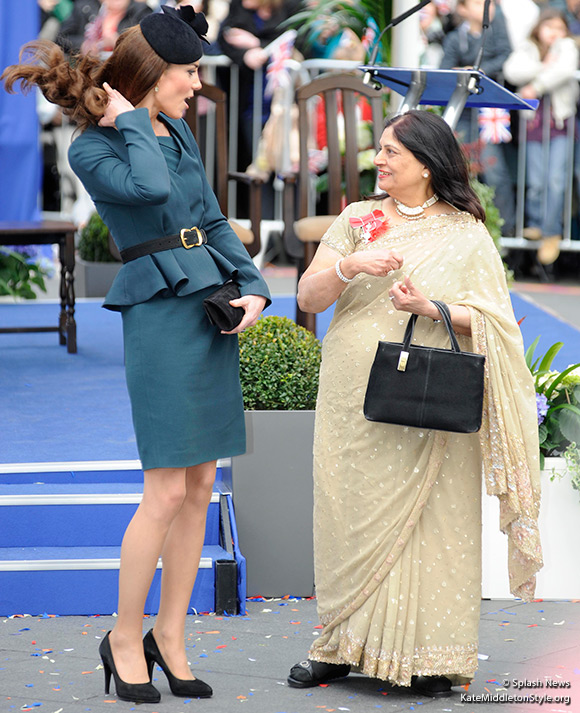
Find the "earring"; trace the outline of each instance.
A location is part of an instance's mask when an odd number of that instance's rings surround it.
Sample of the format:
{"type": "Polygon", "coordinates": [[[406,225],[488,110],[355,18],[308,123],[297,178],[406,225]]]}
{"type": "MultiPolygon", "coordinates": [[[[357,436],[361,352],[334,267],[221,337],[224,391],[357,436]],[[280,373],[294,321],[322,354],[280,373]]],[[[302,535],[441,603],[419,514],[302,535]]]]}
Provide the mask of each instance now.
{"type": "Polygon", "coordinates": [[[427,179],[429,176],[429,174],[426,170],[425,173],[424,171],[422,175],[423,177],[423,178],[427,179]]]}
{"type": "Polygon", "coordinates": [[[159,91],[159,87],[157,86],[155,86],[154,91],[157,93],[159,91]]]}

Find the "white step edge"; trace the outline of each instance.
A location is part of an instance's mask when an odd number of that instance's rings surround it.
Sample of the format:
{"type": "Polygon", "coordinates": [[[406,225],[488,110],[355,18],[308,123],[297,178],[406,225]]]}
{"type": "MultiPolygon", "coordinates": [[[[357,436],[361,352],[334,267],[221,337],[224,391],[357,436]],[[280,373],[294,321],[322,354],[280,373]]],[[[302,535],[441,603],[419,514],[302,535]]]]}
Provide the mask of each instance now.
{"type": "MultiPolygon", "coordinates": [[[[107,461],[87,461],[53,462],[11,463],[0,463],[0,474],[8,473],[12,474],[21,473],[47,473],[51,472],[88,471],[140,470],[142,469],[140,460],[109,460],[107,461]]],[[[218,459],[217,467],[227,467],[231,466],[231,458],[218,459]]]]}
{"type": "MultiPolygon", "coordinates": [[[[0,506],[37,506],[48,505],[52,506],[57,505],[109,505],[140,504],[142,497],[142,493],[123,493],[119,494],[111,493],[103,493],[71,494],[64,493],[60,494],[50,494],[26,494],[0,495],[0,506]]],[[[210,503],[219,503],[221,495],[217,492],[213,492],[210,503]]]]}
{"type": "MultiPolygon", "coordinates": [[[[65,559],[43,560],[0,560],[0,572],[17,571],[68,571],[91,570],[108,570],[120,568],[120,558],[103,558],[101,559],[65,559]]],[[[200,560],[199,568],[206,569],[211,569],[213,565],[213,560],[209,557],[202,557],[200,560]]],[[[157,566],[158,570],[163,566],[160,559],[157,566]]]]}

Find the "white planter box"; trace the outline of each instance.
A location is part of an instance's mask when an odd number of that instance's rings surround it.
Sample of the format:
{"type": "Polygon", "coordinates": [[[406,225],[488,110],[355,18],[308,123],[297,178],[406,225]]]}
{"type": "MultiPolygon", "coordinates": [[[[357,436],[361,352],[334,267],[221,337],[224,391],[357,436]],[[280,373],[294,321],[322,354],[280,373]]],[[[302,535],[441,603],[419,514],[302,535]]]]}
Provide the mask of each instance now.
{"type": "Polygon", "coordinates": [[[247,448],[245,455],[232,457],[232,475],[233,497],[238,535],[241,552],[247,561],[247,596],[259,595],[273,597],[288,595],[307,597],[314,594],[312,457],[314,422],[314,411],[245,411],[247,448]]]}
{"type": "MultiPolygon", "coordinates": [[[[580,494],[572,488],[569,477],[550,479],[554,471],[566,474],[566,464],[564,458],[547,458],[541,476],[540,534],[543,548],[544,566],[537,576],[536,598],[545,599],[580,599],[580,494]]],[[[488,496],[484,492],[482,504],[483,535],[482,540],[482,598],[513,598],[509,590],[507,560],[507,537],[499,531],[499,504],[497,498],[488,496]]]]}
{"type": "Polygon", "coordinates": [[[105,297],[115,278],[122,266],[121,262],[88,262],[78,257],[77,256],[75,266],[75,293],[77,297],[105,297]]]}

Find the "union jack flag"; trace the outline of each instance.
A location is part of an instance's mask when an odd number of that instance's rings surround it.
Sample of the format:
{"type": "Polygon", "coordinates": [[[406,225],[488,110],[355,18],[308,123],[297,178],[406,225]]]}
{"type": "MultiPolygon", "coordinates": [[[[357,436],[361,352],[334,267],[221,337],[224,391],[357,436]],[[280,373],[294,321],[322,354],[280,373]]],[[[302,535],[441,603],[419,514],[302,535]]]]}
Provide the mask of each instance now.
{"type": "Polygon", "coordinates": [[[264,49],[270,54],[270,58],[266,73],[266,84],[264,92],[266,96],[271,96],[276,88],[281,87],[288,86],[291,82],[290,74],[286,65],[287,60],[291,59],[297,32],[294,30],[289,30],[282,35],[264,49]]]}
{"type": "Polygon", "coordinates": [[[512,135],[510,129],[510,116],[507,110],[499,108],[483,108],[479,110],[478,122],[479,126],[480,138],[483,142],[491,144],[508,143],[512,140],[512,135]]]}
{"type": "Polygon", "coordinates": [[[377,35],[375,27],[369,24],[365,29],[363,35],[362,40],[362,44],[364,48],[369,53],[371,49],[377,35]]]}

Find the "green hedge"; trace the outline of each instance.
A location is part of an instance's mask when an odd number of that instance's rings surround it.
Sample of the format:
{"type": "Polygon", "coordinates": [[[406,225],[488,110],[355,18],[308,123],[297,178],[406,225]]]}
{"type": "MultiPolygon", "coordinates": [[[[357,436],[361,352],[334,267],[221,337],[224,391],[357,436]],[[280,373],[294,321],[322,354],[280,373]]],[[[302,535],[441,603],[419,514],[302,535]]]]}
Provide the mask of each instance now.
{"type": "Polygon", "coordinates": [[[315,408],[318,386],[318,377],[321,355],[321,343],[312,333],[285,317],[268,316],[260,319],[255,325],[239,335],[240,355],[240,377],[244,399],[244,407],[248,410],[306,410],[315,408]]]}
{"type": "Polygon", "coordinates": [[[109,248],[109,230],[102,220],[98,213],[94,212],[89,219],[87,223],[81,230],[78,250],[80,258],[89,262],[114,262],[116,261],[109,248]]]}

